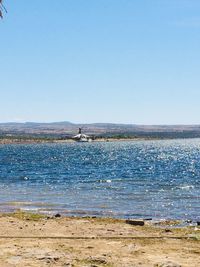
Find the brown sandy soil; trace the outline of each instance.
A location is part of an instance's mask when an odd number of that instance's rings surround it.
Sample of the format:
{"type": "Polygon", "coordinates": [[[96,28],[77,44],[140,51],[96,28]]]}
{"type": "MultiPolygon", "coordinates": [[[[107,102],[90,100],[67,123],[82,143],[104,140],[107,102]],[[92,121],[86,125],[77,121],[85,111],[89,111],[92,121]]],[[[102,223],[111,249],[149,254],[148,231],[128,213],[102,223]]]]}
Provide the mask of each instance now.
{"type": "Polygon", "coordinates": [[[176,267],[180,266],[185,267],[200,267],[200,227],[171,228],[166,223],[160,227],[156,227],[147,223],[143,226],[135,226],[128,224],[123,220],[88,218],[48,218],[44,216],[19,213],[8,215],[2,214],[0,217],[0,267],[12,267],[16,266],[23,267],[53,266],[96,267],[152,267],[176,267]]]}

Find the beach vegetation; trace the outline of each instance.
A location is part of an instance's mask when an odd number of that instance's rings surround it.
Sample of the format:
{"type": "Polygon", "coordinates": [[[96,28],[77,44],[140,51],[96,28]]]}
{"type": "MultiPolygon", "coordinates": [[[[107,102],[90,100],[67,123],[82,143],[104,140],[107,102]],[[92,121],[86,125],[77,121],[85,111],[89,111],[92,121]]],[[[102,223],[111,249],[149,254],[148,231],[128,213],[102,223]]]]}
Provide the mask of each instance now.
{"type": "Polygon", "coordinates": [[[40,219],[45,219],[46,217],[45,215],[37,213],[26,212],[19,210],[16,211],[12,213],[5,213],[4,216],[15,218],[22,220],[37,221],[42,220],[40,219]]]}

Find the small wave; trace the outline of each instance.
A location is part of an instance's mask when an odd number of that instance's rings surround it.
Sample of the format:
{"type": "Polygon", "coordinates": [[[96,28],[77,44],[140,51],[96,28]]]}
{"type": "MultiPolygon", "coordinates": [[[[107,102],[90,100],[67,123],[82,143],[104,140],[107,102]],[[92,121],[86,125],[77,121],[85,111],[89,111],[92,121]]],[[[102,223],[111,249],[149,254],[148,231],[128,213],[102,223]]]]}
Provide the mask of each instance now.
{"type": "Polygon", "coordinates": [[[183,185],[185,186],[180,186],[179,189],[183,190],[187,190],[194,189],[194,186],[192,185],[183,185]]]}
{"type": "Polygon", "coordinates": [[[57,205],[53,203],[37,202],[27,202],[23,201],[25,202],[21,201],[11,201],[9,202],[4,202],[0,203],[0,206],[14,206],[29,207],[33,206],[34,207],[41,207],[46,206],[44,207],[49,206],[47,207],[51,206],[50,207],[52,206],[53,207],[57,205]]]}
{"type": "Polygon", "coordinates": [[[113,181],[109,179],[106,180],[98,180],[99,183],[111,183],[113,181]]]}

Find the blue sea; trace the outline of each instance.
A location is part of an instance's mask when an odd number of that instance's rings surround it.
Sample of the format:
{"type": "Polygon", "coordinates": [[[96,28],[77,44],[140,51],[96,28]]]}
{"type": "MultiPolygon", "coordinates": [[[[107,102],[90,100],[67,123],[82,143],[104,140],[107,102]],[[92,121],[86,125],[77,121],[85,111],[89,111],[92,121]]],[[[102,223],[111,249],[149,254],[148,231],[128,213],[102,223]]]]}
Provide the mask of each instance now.
{"type": "Polygon", "coordinates": [[[0,211],[13,211],[18,209],[45,213],[50,214],[60,213],[67,216],[94,216],[128,218],[178,219],[200,220],[200,139],[188,139],[183,140],[137,141],[115,142],[71,143],[50,144],[0,145],[0,211]]]}

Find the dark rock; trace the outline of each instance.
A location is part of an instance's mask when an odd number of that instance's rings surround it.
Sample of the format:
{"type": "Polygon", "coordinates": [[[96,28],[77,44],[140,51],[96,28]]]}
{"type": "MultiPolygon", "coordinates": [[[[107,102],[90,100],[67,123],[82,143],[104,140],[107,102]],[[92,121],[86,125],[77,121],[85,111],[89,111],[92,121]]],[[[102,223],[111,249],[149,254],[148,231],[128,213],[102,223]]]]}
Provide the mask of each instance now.
{"type": "Polygon", "coordinates": [[[58,261],[59,259],[59,257],[55,256],[43,256],[45,257],[41,257],[37,258],[40,260],[44,260],[49,263],[51,263],[53,261],[58,261]]]}
{"type": "Polygon", "coordinates": [[[61,216],[58,212],[55,216],[55,218],[57,218],[61,217],[61,216]]]}
{"type": "Polygon", "coordinates": [[[92,256],[87,259],[87,260],[94,265],[99,264],[107,264],[107,260],[103,257],[92,257],[92,256]]]}
{"type": "Polygon", "coordinates": [[[131,225],[140,226],[144,226],[145,222],[144,224],[144,220],[126,220],[126,223],[131,225]]]}
{"type": "Polygon", "coordinates": [[[200,221],[197,221],[197,225],[200,226],[200,221]]]}
{"type": "Polygon", "coordinates": [[[172,233],[172,230],[168,229],[165,229],[165,232],[168,233],[172,233]]]}

